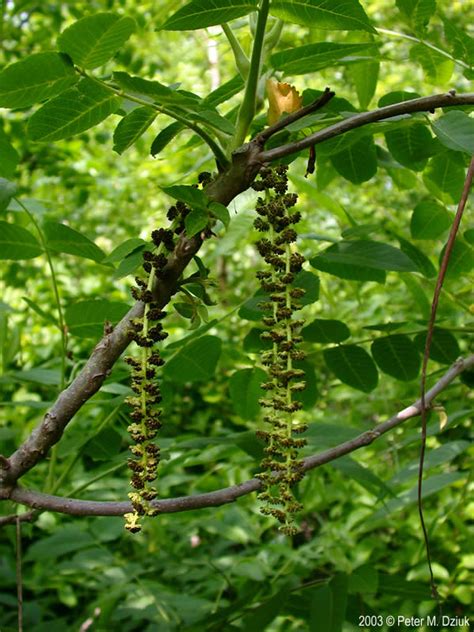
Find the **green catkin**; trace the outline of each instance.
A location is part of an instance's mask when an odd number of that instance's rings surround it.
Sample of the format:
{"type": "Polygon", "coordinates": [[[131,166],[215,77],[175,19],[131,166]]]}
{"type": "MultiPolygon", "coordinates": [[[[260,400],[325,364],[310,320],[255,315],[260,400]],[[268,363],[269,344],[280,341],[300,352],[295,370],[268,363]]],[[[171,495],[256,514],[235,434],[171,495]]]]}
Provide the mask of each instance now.
{"type": "Polygon", "coordinates": [[[263,291],[268,298],[261,305],[265,312],[263,322],[268,329],[261,336],[263,340],[272,341],[272,349],[262,354],[262,362],[268,372],[268,381],[261,385],[268,395],[259,401],[265,413],[263,419],[269,428],[256,433],[266,443],[262,465],[263,472],[256,475],[262,481],[262,489],[258,497],[263,503],[261,510],[265,515],[271,515],[281,523],[280,530],[289,535],[295,534],[298,530],[293,515],[303,508],[294,496],[291,488],[303,477],[302,463],[297,451],[306,444],[306,440],[294,436],[305,431],[307,426],[298,422],[295,415],[303,405],[294,399],[294,394],[305,388],[304,371],[295,367],[293,363],[303,359],[305,354],[297,347],[301,340],[299,334],[303,321],[294,319],[294,312],[300,308],[298,301],[304,294],[303,290],[292,285],[297,274],[301,271],[304,259],[292,246],[297,236],[294,226],[301,218],[300,212],[292,210],[297,200],[297,196],[287,192],[287,166],[281,165],[273,169],[267,167],[260,172],[261,179],[253,185],[256,190],[265,191],[265,199],[258,198],[256,209],[258,216],[253,224],[257,230],[267,234],[257,242],[257,249],[268,266],[266,270],[256,273],[263,291]]]}
{"type": "Polygon", "coordinates": [[[169,253],[175,249],[174,235],[184,231],[184,219],[189,210],[184,203],[178,202],[168,210],[167,216],[172,223],[169,229],[159,229],[152,232],[154,250],[143,252],[143,268],[148,277],[146,281],[137,277],[136,286],[132,288],[132,296],[145,304],[143,318],[133,321],[133,339],[140,348],[139,358],[126,357],[125,361],[130,365],[132,374],[131,385],[134,395],[126,399],[131,408],[129,431],[133,444],[129,447],[133,456],[127,460],[131,474],[131,486],[135,489],[128,494],[133,507],[133,512],[125,514],[125,528],[134,534],[141,530],[140,517],[156,515],[157,511],[151,504],[158,494],[154,484],[160,457],[160,450],[154,441],[161,426],[161,395],[157,380],[157,371],[164,363],[156,345],[168,336],[160,322],[166,315],[154,300],[153,287],[162,274],[167,262],[169,253]]]}

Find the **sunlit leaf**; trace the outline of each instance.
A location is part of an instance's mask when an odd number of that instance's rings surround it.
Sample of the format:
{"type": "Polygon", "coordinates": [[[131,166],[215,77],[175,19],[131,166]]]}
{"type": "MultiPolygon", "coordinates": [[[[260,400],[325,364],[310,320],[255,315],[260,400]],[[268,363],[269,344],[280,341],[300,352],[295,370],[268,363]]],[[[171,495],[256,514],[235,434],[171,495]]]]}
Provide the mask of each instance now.
{"type": "Polygon", "coordinates": [[[7,208],[11,202],[12,198],[17,192],[17,187],[15,183],[8,180],[0,176],[0,212],[7,208]]]}
{"type": "Polygon", "coordinates": [[[271,4],[271,13],[282,20],[302,25],[306,27],[323,29],[356,30],[375,32],[367,15],[358,0],[323,0],[274,0],[271,4]]]}
{"type": "Polygon", "coordinates": [[[455,151],[462,151],[470,155],[474,155],[474,119],[469,117],[464,111],[450,110],[432,124],[433,130],[442,144],[455,151]]]}
{"type": "Polygon", "coordinates": [[[114,132],[114,144],[113,148],[117,153],[121,154],[136,142],[154,121],[157,115],[156,111],[150,107],[143,106],[134,109],[121,120],[114,132]]]}
{"type": "Polygon", "coordinates": [[[258,0],[213,0],[210,2],[207,0],[192,0],[166,20],[161,28],[167,30],[188,30],[204,28],[215,25],[225,23],[254,11],[258,8],[258,0]]]}
{"type": "Polygon", "coordinates": [[[465,177],[465,170],[462,156],[458,152],[450,151],[435,156],[431,159],[426,169],[423,174],[423,179],[428,189],[443,202],[451,204],[458,203],[463,189],[465,177]]]}
{"type": "Polygon", "coordinates": [[[110,301],[103,299],[93,300],[79,301],[68,306],[65,311],[65,317],[68,328],[69,334],[83,338],[99,338],[104,332],[105,323],[108,322],[113,325],[117,323],[127,312],[131,307],[125,303],[110,301]]]}
{"type": "Polygon", "coordinates": [[[63,31],[58,39],[58,46],[61,51],[68,54],[77,65],[87,69],[97,68],[107,62],[122,46],[129,38],[135,29],[135,21],[129,17],[124,17],[111,13],[95,13],[77,21],[63,31]]]}
{"type": "Polygon", "coordinates": [[[350,43],[328,42],[319,42],[289,49],[274,54],[271,58],[272,65],[277,69],[282,71],[287,75],[295,75],[315,72],[322,69],[336,65],[354,64],[363,59],[373,58],[378,52],[378,47],[371,43],[350,43]]]}
{"type": "Polygon", "coordinates": [[[7,260],[21,260],[34,258],[42,254],[43,250],[36,238],[29,231],[22,227],[2,221],[0,221],[0,259],[7,260]]]}
{"type": "Polygon", "coordinates": [[[436,239],[448,229],[452,222],[452,218],[446,208],[434,200],[427,200],[420,201],[415,207],[411,218],[410,227],[411,234],[414,239],[436,239]]]}
{"type": "Polygon", "coordinates": [[[45,142],[63,139],[80,133],[96,125],[105,119],[120,107],[121,100],[110,91],[88,78],[83,78],[77,85],[67,90],[44,105],[30,118],[27,129],[28,135],[32,140],[45,142]]]}
{"type": "Polygon", "coordinates": [[[104,252],[92,241],[84,235],[68,226],[64,224],[52,222],[47,222],[43,228],[48,248],[56,252],[70,254],[89,259],[98,262],[102,261],[105,256],[104,252]]]}
{"type": "Polygon", "coordinates": [[[52,52],[36,53],[6,67],[0,73],[0,107],[11,108],[19,108],[26,107],[57,95],[75,83],[79,78],[70,62],[62,55],[52,52]]]}

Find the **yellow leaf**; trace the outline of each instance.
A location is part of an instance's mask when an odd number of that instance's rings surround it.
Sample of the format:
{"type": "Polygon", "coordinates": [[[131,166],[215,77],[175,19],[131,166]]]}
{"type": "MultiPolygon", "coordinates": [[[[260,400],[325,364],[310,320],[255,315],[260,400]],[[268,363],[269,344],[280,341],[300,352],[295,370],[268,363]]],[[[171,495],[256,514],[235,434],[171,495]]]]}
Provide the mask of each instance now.
{"type": "Polygon", "coordinates": [[[266,88],[269,101],[269,107],[267,115],[268,124],[272,125],[278,121],[284,113],[289,114],[301,108],[302,106],[302,99],[295,87],[287,83],[282,83],[269,79],[266,83],[266,88]]]}

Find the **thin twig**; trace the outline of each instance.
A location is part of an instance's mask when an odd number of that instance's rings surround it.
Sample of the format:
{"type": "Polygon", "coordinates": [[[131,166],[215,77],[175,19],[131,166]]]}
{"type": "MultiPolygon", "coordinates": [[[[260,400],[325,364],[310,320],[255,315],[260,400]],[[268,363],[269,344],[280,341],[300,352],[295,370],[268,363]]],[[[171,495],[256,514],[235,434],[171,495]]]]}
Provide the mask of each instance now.
{"type": "Polygon", "coordinates": [[[416,112],[429,111],[442,107],[474,104],[474,93],[456,95],[455,90],[448,93],[415,99],[386,106],[375,110],[354,115],[326,128],[309,135],[302,139],[285,145],[261,152],[260,161],[267,163],[279,159],[297,152],[362,126],[392,117],[416,112]]]}
{"type": "MultiPolygon", "coordinates": [[[[83,500],[53,496],[18,486],[4,496],[10,500],[42,510],[48,510],[73,515],[121,516],[131,510],[131,504],[127,502],[110,502],[83,500]]],[[[304,471],[309,471],[370,444],[384,434],[408,420],[419,415],[421,411],[421,401],[420,399],[384,422],[352,439],[332,448],[304,459],[303,466],[304,471]]],[[[174,513],[224,505],[248,494],[259,490],[261,482],[254,478],[243,483],[207,493],[155,501],[153,505],[162,513],[174,513]]],[[[474,366],[474,354],[464,359],[458,359],[425,395],[425,405],[430,404],[436,396],[446,388],[460,373],[474,366]]],[[[0,487],[0,499],[3,493],[0,487]]]]}
{"type": "Polygon", "coordinates": [[[437,279],[432,302],[423,357],[420,386],[421,396],[421,422],[422,428],[418,478],[417,497],[418,511],[423,534],[430,577],[432,596],[440,603],[433,572],[429,538],[424,518],[422,500],[423,471],[425,458],[427,431],[427,416],[425,392],[427,369],[440,295],[453,248],[468,197],[474,174],[474,155],[467,172],[462,193],[444,252],[437,279]]]}

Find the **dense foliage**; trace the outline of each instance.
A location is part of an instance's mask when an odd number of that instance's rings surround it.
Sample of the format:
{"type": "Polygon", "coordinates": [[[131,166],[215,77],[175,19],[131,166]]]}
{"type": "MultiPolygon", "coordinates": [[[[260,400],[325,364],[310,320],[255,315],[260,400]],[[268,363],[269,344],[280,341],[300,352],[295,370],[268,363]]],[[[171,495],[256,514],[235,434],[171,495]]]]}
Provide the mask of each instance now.
{"type": "MultiPolygon", "coordinates": [[[[51,3],[9,0],[0,4],[0,258],[2,262],[2,298],[0,302],[0,448],[3,485],[0,490],[0,629],[16,630],[18,570],[21,557],[24,630],[243,630],[254,632],[388,630],[387,615],[424,618],[419,630],[445,629],[425,621],[439,612],[430,592],[429,570],[417,508],[420,418],[397,424],[380,438],[375,434],[361,448],[303,473],[302,459],[355,439],[419,399],[423,352],[437,273],[474,150],[473,39],[469,32],[469,3],[428,0],[325,1],[321,0],[106,1],[51,3]],[[46,511],[38,494],[38,510],[21,523],[22,556],[19,552],[14,520],[1,518],[31,510],[13,501],[16,483],[27,489],[67,498],[111,502],[132,500],[126,531],[121,517],[86,511],[81,515],[46,511]],[[191,496],[245,483],[257,474],[265,488],[226,505],[154,515],[152,500],[191,496]],[[399,111],[362,121],[360,113],[392,106],[399,111]],[[320,101],[307,115],[281,125],[282,118],[320,101]],[[440,99],[410,110],[410,102],[435,94],[440,99]],[[58,418],[64,418],[64,426],[50,442],[58,418]],[[284,472],[277,486],[270,472],[284,472]],[[262,170],[259,159],[277,168],[262,170]],[[109,342],[118,359],[107,356],[109,342]]],[[[462,619],[472,613],[473,535],[468,523],[474,516],[471,433],[473,368],[444,386],[429,414],[423,495],[434,575],[444,615],[458,618],[447,630],[468,630],[462,619]]],[[[474,228],[465,216],[450,261],[431,346],[427,388],[435,384],[460,357],[472,354],[472,284],[474,228]]]]}

